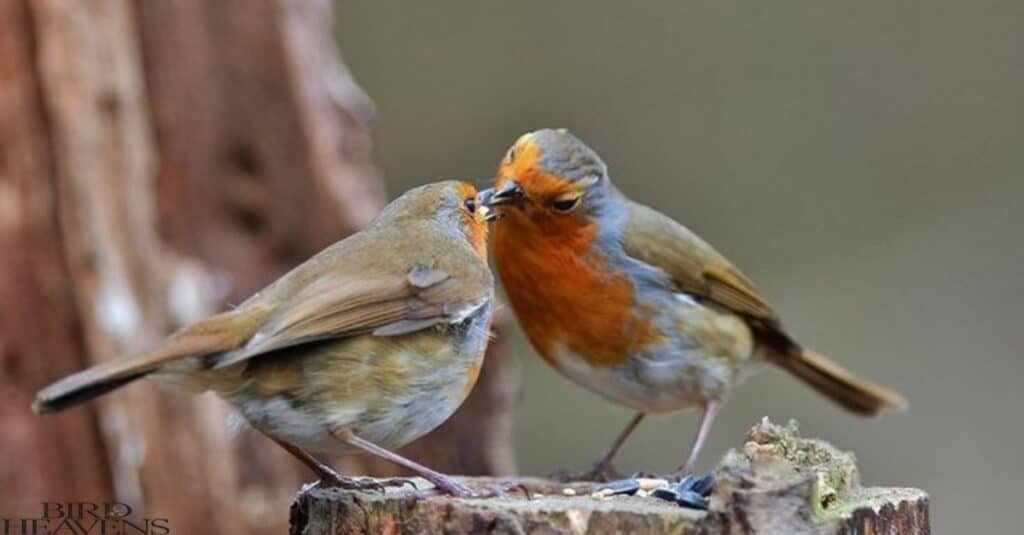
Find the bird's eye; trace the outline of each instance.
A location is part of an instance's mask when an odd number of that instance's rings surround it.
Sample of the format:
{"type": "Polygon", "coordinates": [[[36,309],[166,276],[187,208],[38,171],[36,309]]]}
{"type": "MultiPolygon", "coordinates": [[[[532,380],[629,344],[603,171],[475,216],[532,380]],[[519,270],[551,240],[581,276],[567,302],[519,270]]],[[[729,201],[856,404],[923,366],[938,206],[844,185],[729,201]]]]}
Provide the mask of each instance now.
{"type": "Polygon", "coordinates": [[[510,148],[506,156],[506,162],[508,163],[512,163],[515,157],[515,148],[510,148]]]}
{"type": "Polygon", "coordinates": [[[477,207],[477,203],[475,197],[469,197],[464,200],[464,206],[471,214],[475,214],[477,207]]]}
{"type": "Polygon", "coordinates": [[[576,208],[580,201],[582,196],[555,200],[551,205],[553,209],[559,212],[569,212],[576,208]]]}

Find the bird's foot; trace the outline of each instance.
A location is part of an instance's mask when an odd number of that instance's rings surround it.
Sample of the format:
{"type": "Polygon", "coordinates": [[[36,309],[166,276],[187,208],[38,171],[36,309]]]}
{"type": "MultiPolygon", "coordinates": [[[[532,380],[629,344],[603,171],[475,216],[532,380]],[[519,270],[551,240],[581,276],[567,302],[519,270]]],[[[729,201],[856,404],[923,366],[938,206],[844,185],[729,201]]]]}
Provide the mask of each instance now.
{"type": "Polygon", "coordinates": [[[515,490],[523,492],[529,500],[530,494],[527,488],[520,483],[506,482],[502,482],[477,486],[470,486],[460,482],[453,478],[448,476],[430,478],[437,490],[443,493],[454,497],[463,498],[480,498],[503,497],[508,493],[515,490]]]}
{"type": "Polygon", "coordinates": [[[370,490],[374,491],[385,492],[386,487],[393,486],[400,487],[406,485],[410,486],[414,489],[418,489],[412,480],[405,478],[391,478],[383,479],[346,477],[335,473],[332,475],[321,475],[321,479],[314,485],[319,488],[337,488],[347,490],[370,490]]]}

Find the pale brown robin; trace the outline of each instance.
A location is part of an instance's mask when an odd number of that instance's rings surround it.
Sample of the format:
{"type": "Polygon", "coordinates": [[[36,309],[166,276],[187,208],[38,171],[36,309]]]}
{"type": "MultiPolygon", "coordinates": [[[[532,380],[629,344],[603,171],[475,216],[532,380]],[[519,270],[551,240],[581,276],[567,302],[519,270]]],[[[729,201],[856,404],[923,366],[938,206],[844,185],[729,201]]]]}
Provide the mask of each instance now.
{"type": "Polygon", "coordinates": [[[617,403],[639,411],[588,476],[609,477],[613,457],[646,414],[700,408],[703,414],[690,453],[673,477],[692,471],[719,407],[731,390],[762,361],[785,369],[846,409],[861,415],[874,415],[886,407],[905,407],[900,395],[855,377],[835,363],[795,342],[753,283],[707,243],[669,217],[628,199],[612,185],[606,165],[598,154],[566,130],[541,130],[521,136],[500,162],[495,187],[480,196],[501,217],[491,231],[496,267],[517,317],[537,352],[567,378],[617,403]]]}
{"type": "Polygon", "coordinates": [[[166,378],[196,390],[213,390],[239,412],[252,426],[275,441],[312,469],[325,485],[358,488],[377,484],[341,476],[314,458],[309,452],[362,452],[381,457],[415,471],[443,491],[464,497],[487,494],[391,452],[436,428],[460,406],[477,379],[488,338],[493,308],[493,278],[486,264],[487,209],[479,205],[475,188],[466,182],[446,181],[414,188],[388,205],[365,229],[325,249],[233,309],[187,326],[142,355],[110,361],[60,380],[39,392],[33,408],[40,413],[62,410],[144,377],[166,378]]]}

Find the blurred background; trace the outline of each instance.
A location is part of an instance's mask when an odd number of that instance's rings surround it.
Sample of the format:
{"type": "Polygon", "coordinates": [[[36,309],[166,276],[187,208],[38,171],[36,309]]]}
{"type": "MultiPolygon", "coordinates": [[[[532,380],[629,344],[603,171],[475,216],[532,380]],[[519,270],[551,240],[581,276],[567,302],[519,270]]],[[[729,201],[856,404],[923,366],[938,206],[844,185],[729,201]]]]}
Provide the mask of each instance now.
{"type": "MultiPolygon", "coordinates": [[[[933,524],[942,532],[1017,532],[1018,446],[1024,440],[1020,311],[1024,181],[1024,4],[1009,1],[808,3],[708,2],[379,2],[368,0],[95,0],[0,0],[0,277],[0,519],[38,516],[40,501],[118,499],[170,520],[172,532],[279,533],[285,529],[287,507],[306,472],[260,437],[231,438],[223,423],[228,411],[216,400],[136,385],[97,403],[41,421],[26,410],[36,388],[72,371],[146,346],[176,327],[240,300],[314,252],[365,223],[387,199],[422,182],[458,176],[487,184],[498,160],[521,133],[543,127],[568,127],[602,154],[623,192],[674,217],[707,239],[757,282],[798,338],[862,375],[904,392],[912,409],[871,421],[850,417],[789,377],[769,370],[737,390],[716,422],[702,460],[707,469],[759,418],[798,419],[803,432],[857,453],[864,484],[921,487],[932,493],[933,524]]],[[[440,469],[468,473],[547,474],[560,468],[583,469],[600,454],[632,414],[564,380],[537,357],[510,320],[472,398],[453,420],[405,452],[440,469]]],[[[666,471],[681,462],[696,428],[695,414],[648,418],[617,461],[621,471],[666,471]]],[[[351,473],[395,473],[388,465],[352,458],[331,460],[351,473]]]]}
{"type": "MultiPolygon", "coordinates": [[[[613,179],[626,194],[675,218],[706,238],[757,282],[799,338],[859,373],[902,391],[910,399],[911,411],[868,421],[850,417],[782,373],[767,371],[737,390],[716,423],[703,460],[709,468],[760,416],[799,420],[802,431],[856,452],[866,484],[919,486],[933,493],[933,522],[939,532],[1016,532],[1021,471],[1017,452],[1024,438],[1024,359],[1021,326],[1024,199],[1024,4],[1009,1],[863,2],[456,2],[406,3],[339,0],[336,31],[346,63],[378,107],[374,128],[376,158],[391,193],[436,177],[471,177],[486,181],[502,154],[521,133],[542,127],[568,127],[604,156],[613,179]]],[[[545,474],[561,467],[581,468],[598,456],[631,415],[557,376],[518,338],[524,376],[514,433],[522,472],[545,474]]],[[[644,423],[617,463],[624,470],[667,470],[683,459],[696,424],[695,414],[652,418],[644,423]]]]}

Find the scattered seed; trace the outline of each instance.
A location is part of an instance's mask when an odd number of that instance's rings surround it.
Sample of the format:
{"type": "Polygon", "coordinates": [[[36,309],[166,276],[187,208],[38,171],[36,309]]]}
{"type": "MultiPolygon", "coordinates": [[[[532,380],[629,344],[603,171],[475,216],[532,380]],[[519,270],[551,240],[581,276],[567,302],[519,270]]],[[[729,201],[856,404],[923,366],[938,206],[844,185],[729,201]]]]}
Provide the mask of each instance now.
{"type": "Polygon", "coordinates": [[[691,490],[678,493],[676,501],[680,506],[686,507],[694,509],[705,510],[708,508],[708,499],[691,490]]]}
{"type": "Polygon", "coordinates": [[[713,488],[715,481],[714,473],[710,472],[698,478],[692,483],[691,490],[704,497],[708,496],[713,488]]]}
{"type": "Polygon", "coordinates": [[[659,478],[638,478],[636,480],[640,487],[642,489],[650,491],[659,488],[664,488],[669,486],[669,482],[667,480],[659,478]]]}
{"type": "Polygon", "coordinates": [[[667,501],[676,502],[678,499],[678,495],[674,490],[667,488],[659,488],[652,491],[651,496],[667,501]]]}

